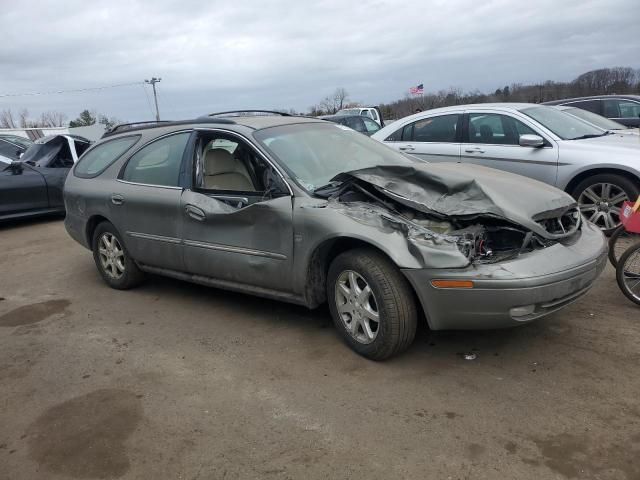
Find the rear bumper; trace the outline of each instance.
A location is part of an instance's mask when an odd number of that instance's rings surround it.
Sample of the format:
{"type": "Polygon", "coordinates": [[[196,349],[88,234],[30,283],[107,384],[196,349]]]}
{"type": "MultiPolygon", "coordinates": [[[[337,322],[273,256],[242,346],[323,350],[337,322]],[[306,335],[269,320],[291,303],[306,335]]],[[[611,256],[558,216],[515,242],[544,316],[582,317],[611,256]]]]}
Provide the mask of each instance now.
{"type": "Polygon", "coordinates": [[[587,292],[604,268],[607,260],[607,247],[604,235],[587,226],[578,241],[569,247],[558,244],[543,250],[530,253],[515,260],[493,264],[477,265],[458,270],[425,269],[403,270],[419,297],[431,329],[435,330],[452,329],[487,329],[511,327],[524,324],[561,309],[579,298],[587,292]],[[430,282],[435,279],[461,279],[474,281],[474,288],[465,289],[435,288],[430,282]],[[583,261],[576,266],[575,259],[581,257],[583,261]]]}
{"type": "Polygon", "coordinates": [[[88,243],[86,236],[86,228],[87,224],[85,218],[73,214],[68,210],[64,222],[67,233],[75,240],[86,248],[91,249],[91,247],[88,243]]]}

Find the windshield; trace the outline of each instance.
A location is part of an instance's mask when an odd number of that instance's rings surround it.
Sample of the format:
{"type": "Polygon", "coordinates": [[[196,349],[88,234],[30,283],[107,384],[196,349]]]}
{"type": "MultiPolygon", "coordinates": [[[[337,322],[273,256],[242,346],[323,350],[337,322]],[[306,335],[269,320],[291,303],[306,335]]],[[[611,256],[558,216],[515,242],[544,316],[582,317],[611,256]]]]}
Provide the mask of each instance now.
{"type": "Polygon", "coordinates": [[[620,130],[628,128],[620,123],[614,121],[592,112],[580,108],[572,107],[571,108],[565,109],[563,111],[586,121],[600,128],[607,130],[620,130]]]}
{"type": "Polygon", "coordinates": [[[5,140],[24,148],[25,149],[34,143],[30,139],[14,135],[1,135],[0,138],[1,139],[5,140]]]}
{"type": "Polygon", "coordinates": [[[607,135],[602,130],[587,123],[569,114],[554,108],[547,106],[538,106],[521,109],[520,112],[533,119],[564,140],[572,140],[596,137],[607,135]]]}
{"type": "Polygon", "coordinates": [[[326,185],[339,173],[382,165],[409,165],[420,161],[395,151],[384,145],[342,125],[327,123],[307,123],[267,128],[254,132],[254,137],[274,155],[300,185],[311,191],[326,185]]]}

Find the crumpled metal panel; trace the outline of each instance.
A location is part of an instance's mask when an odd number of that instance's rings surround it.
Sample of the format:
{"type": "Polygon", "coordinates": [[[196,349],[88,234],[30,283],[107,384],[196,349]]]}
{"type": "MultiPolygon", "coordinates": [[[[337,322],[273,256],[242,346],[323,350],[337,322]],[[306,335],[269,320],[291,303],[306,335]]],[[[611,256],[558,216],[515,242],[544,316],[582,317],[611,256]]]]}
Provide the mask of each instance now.
{"type": "Polygon", "coordinates": [[[334,178],[339,181],[359,180],[377,187],[379,191],[402,204],[419,211],[444,217],[460,217],[491,216],[509,221],[524,227],[546,239],[553,239],[559,237],[548,232],[533,219],[544,213],[559,214],[577,206],[575,200],[567,194],[556,188],[528,178],[477,165],[469,164],[463,170],[458,164],[442,163],[440,164],[416,164],[409,166],[380,166],[343,173],[334,178]]]}

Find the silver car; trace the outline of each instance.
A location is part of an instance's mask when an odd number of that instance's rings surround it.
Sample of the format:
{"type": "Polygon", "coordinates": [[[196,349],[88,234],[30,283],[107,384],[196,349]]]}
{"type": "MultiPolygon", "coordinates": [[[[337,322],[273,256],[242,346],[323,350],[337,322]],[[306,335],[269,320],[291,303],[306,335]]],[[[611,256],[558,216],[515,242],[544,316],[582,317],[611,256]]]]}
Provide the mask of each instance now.
{"type": "Polygon", "coordinates": [[[450,163],[428,164],[399,153],[344,126],[315,119],[279,115],[227,116],[190,121],[118,126],[84,155],[68,176],[65,187],[66,229],[73,238],[92,251],[97,269],[107,284],[119,290],[136,286],[147,272],[294,303],[313,308],[327,302],[337,329],[352,348],[370,359],[385,359],[407,348],[412,343],[419,319],[424,318],[431,329],[482,329],[523,325],[574,302],[589,289],[606,262],[606,245],[602,233],[580,217],[575,200],[556,188],[523,177],[479,166],[450,163]]]}
{"type": "Polygon", "coordinates": [[[621,207],[626,200],[636,200],[640,192],[640,137],[612,135],[553,107],[531,104],[500,103],[454,106],[426,111],[401,119],[371,136],[393,148],[431,162],[460,162],[464,164],[477,164],[519,174],[557,187],[572,195],[578,202],[586,218],[608,233],[620,223],[621,207]]]}
{"type": "Polygon", "coordinates": [[[560,105],[554,107],[560,110],[584,121],[595,127],[602,129],[604,131],[614,134],[639,136],[640,132],[638,128],[629,127],[595,113],[573,106],[564,106],[560,105]]]}

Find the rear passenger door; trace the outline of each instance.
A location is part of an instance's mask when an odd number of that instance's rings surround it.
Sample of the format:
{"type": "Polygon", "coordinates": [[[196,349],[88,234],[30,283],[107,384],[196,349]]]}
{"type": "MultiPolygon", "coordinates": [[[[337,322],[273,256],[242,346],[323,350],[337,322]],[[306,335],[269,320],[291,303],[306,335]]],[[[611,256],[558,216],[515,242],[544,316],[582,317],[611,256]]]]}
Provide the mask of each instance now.
{"type": "Polygon", "coordinates": [[[109,200],[112,221],[125,240],[126,246],[135,260],[147,265],[175,270],[183,270],[183,265],[180,228],[181,222],[180,204],[182,192],[180,177],[184,153],[192,131],[180,131],[163,136],[147,144],[134,153],[125,164],[113,186],[109,200]]]}
{"type": "Polygon", "coordinates": [[[518,174],[550,184],[555,185],[557,173],[558,147],[555,143],[545,138],[545,145],[541,147],[520,146],[519,136],[524,134],[541,136],[544,140],[544,135],[535,130],[533,126],[526,124],[524,119],[519,119],[505,113],[497,113],[493,111],[474,111],[466,114],[466,134],[461,156],[463,163],[472,163],[518,174]]]}
{"type": "Polygon", "coordinates": [[[419,159],[431,162],[460,162],[461,134],[462,112],[442,115],[430,116],[405,124],[384,141],[387,145],[400,151],[413,155],[419,159]]]}

